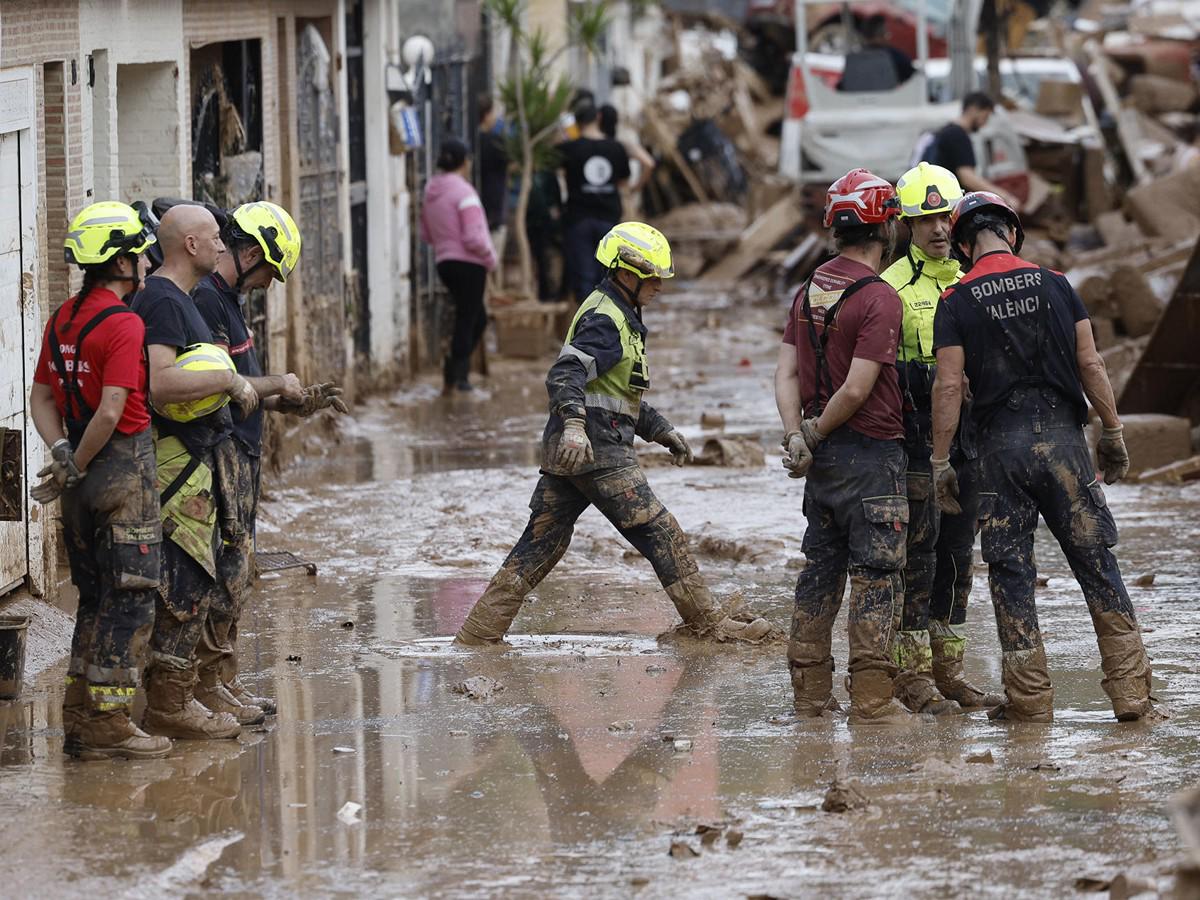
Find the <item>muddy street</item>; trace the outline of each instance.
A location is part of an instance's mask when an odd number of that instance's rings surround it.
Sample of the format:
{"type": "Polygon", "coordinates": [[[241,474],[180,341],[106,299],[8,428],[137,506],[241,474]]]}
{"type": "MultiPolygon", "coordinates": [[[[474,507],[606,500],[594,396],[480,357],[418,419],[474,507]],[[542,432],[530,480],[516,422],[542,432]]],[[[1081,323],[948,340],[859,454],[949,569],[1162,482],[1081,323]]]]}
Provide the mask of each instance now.
{"type": "MultiPolygon", "coordinates": [[[[981,711],[904,731],[851,729],[843,719],[794,724],[783,644],[717,647],[658,636],[677,619],[650,568],[593,509],[580,520],[571,549],[518,616],[508,652],[451,649],[450,638],[525,524],[545,409],[545,364],[499,360],[481,392],[443,399],[432,379],[359,407],[337,440],[267,485],[259,549],[289,549],[318,564],[315,578],[295,569],[262,578],[242,625],[242,659],[251,681],[279,699],[279,715],[234,741],[181,744],[169,758],[139,762],[77,762],[62,755],[61,706],[65,661],[45,671],[6,715],[0,767],[0,839],[7,896],[141,896],[222,891],[238,896],[454,896],[578,894],[601,896],[1064,896],[1082,879],[1142,878],[1167,893],[1183,853],[1165,804],[1193,782],[1200,760],[1198,487],[1118,485],[1107,492],[1122,534],[1118,553],[1155,667],[1156,693],[1173,717],[1161,726],[1116,725],[1100,685],[1099,657],[1086,608],[1056,544],[1040,531],[1038,602],[1055,689],[1055,724],[998,726],[981,711]],[[834,780],[848,802],[825,802],[834,780]]],[[[802,485],[781,470],[771,376],[783,311],[676,287],[647,317],[654,370],[651,400],[701,449],[704,412],[723,414],[725,434],[761,436],[768,463],[757,468],[647,466],[650,483],[691,537],[702,568],[721,598],[736,592],[779,627],[787,627],[800,554],[802,485]]],[[[968,621],[968,673],[977,684],[1000,688],[999,648],[984,575],[977,574],[968,621]]],[[[845,627],[835,629],[835,694],[844,700],[845,627]]]]}

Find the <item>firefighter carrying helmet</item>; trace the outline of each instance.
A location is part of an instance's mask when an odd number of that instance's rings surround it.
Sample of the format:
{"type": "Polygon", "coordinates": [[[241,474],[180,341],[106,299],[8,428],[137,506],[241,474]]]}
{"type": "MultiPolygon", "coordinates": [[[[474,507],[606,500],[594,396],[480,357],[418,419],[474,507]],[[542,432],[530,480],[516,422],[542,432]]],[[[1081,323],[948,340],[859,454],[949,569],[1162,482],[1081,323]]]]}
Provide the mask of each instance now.
{"type": "MultiPolygon", "coordinates": [[[[234,363],[226,351],[216,345],[208,343],[197,343],[186,347],[176,358],[175,367],[187,371],[209,371],[220,370],[235,371],[234,363]]],[[[177,422],[189,422],[215,412],[228,404],[231,399],[227,393],[221,392],[201,399],[156,405],[155,409],[165,417],[177,422]]]]}

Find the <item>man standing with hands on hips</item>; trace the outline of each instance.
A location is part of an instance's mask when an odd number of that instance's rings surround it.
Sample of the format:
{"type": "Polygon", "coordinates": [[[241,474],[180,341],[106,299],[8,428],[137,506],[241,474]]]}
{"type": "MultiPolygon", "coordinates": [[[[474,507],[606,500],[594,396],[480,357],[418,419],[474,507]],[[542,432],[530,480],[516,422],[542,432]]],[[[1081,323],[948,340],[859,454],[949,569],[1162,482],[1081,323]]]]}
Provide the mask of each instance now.
{"type": "Polygon", "coordinates": [[[1130,466],[1112,388],[1082,301],[1063,275],[1018,258],[1024,234],[1018,215],[1001,196],[987,192],[966,194],[953,210],[950,239],[972,264],[968,273],[942,297],[935,318],[936,377],[934,386],[932,471],[939,508],[952,515],[959,512],[957,476],[949,460],[950,445],[959,421],[965,375],[973,395],[972,415],[979,432],[983,489],[980,496],[983,559],[989,566],[989,580],[1002,650],[1002,677],[1007,701],[988,712],[996,720],[1050,722],[1053,717],[1053,693],[1035,606],[1034,534],[1040,514],[1057,540],[1083,592],[1096,631],[1104,677],[1102,684],[1119,722],[1161,717],[1151,699],[1151,673],[1136,618],[1112,548],[1118,535],[1083,434],[1089,401],[1104,425],[1096,456],[1107,484],[1123,479],[1130,466]]]}

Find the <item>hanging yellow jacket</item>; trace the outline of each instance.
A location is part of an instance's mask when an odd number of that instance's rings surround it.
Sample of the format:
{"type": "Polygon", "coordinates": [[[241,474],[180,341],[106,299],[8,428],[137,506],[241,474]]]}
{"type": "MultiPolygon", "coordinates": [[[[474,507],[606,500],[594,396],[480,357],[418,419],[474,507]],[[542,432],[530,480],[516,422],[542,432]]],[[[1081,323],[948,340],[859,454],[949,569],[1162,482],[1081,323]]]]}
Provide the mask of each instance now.
{"type": "Polygon", "coordinates": [[[163,536],[172,541],[196,561],[212,578],[216,579],[215,546],[217,507],[213,491],[213,472],[209,466],[192,456],[178,437],[159,435],[156,441],[157,483],[160,495],[163,536]]]}

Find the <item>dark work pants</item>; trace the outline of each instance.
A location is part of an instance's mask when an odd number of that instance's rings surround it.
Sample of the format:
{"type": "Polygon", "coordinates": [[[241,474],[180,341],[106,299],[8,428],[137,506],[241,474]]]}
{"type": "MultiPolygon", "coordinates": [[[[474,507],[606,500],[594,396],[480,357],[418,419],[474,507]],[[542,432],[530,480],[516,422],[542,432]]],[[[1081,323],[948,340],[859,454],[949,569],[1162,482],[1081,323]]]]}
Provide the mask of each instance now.
{"type": "Polygon", "coordinates": [[[85,677],[92,684],[137,685],[139,664],[144,656],[154,620],[156,590],[159,584],[161,563],[161,531],[154,447],[149,430],[133,435],[114,434],[89,465],[86,477],[75,487],[63,492],[61,503],[65,542],[73,581],[80,592],[68,674],[85,677]]]}
{"type": "Polygon", "coordinates": [[[974,543],[979,530],[980,465],[978,460],[971,460],[952,454],[951,462],[956,472],[959,488],[959,502],[962,512],[956,515],[941,514],[936,547],[936,564],[928,617],[957,626],[965,623],[968,603],[973,581],[974,543]]]}
{"type": "Polygon", "coordinates": [[[1115,618],[1130,631],[1136,631],[1136,618],[1111,547],[1117,541],[1117,531],[1080,426],[1074,422],[1074,413],[1060,400],[1056,407],[1034,392],[1014,409],[1005,407],[990,424],[980,444],[983,481],[979,515],[982,525],[982,556],[989,566],[989,584],[996,614],[1000,644],[1005,653],[1039,648],[1041,639],[1034,599],[1035,585],[1034,538],[1039,512],[1060,546],[1082,590],[1094,623],[1115,618]]]}
{"type": "Polygon", "coordinates": [[[592,217],[583,217],[569,222],[566,227],[564,251],[576,303],[581,304],[600,281],[603,275],[603,268],[596,258],[597,248],[601,240],[618,222],[592,217]]]}
{"type": "Polygon", "coordinates": [[[906,447],[907,462],[906,485],[909,513],[904,581],[904,600],[900,626],[902,631],[923,631],[928,629],[931,595],[933,591],[940,518],[932,483],[928,447],[906,447]]]}
{"type": "Polygon", "coordinates": [[[896,669],[889,655],[893,618],[902,599],[902,572],[905,562],[906,525],[909,512],[905,483],[906,457],[901,443],[864,437],[843,425],[818,447],[806,481],[803,501],[807,527],[801,546],[808,563],[797,580],[789,657],[793,669],[827,665],[831,660],[832,627],[840,607],[848,571],[851,583],[848,629],[850,640],[849,672],[878,669],[894,675],[896,669]]]}
{"type": "Polygon", "coordinates": [[[447,368],[448,380],[456,381],[464,379],[469,375],[470,359],[486,328],[487,321],[484,300],[487,271],[482,265],[462,261],[448,260],[437,264],[438,274],[451,296],[455,310],[454,325],[447,368]]]}
{"type": "Polygon", "coordinates": [[[579,476],[542,475],[534,491],[530,504],[531,516],[524,532],[503,564],[503,568],[516,574],[532,588],[542,581],[563,556],[571,540],[576,519],[593,504],[651,564],[662,585],[667,587],[699,570],[688,549],[686,536],[673,516],[655,496],[639,466],[593,471],[579,476]]]}
{"type": "Polygon", "coordinates": [[[537,284],[537,296],[540,301],[549,302],[556,299],[557,292],[552,283],[552,257],[555,247],[554,235],[556,230],[548,226],[527,227],[527,235],[536,272],[537,284]]]}

